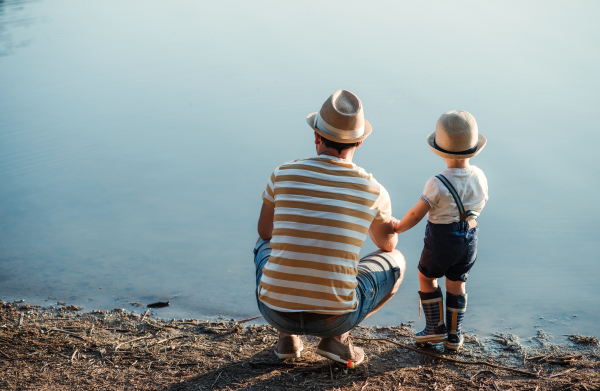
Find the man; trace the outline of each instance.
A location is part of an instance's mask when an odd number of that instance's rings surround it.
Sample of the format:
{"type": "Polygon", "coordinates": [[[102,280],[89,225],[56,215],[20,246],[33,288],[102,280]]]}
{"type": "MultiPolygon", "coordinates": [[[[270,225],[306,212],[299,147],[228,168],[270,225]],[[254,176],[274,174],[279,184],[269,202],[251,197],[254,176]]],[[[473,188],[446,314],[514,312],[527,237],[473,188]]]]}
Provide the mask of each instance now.
{"type": "Polygon", "coordinates": [[[358,365],[365,359],[363,350],[352,345],[348,333],[361,322],[381,308],[397,291],[405,272],[405,262],[401,253],[395,249],[397,238],[392,221],[390,199],[386,190],[369,174],[352,162],[353,155],[372,130],[370,123],[364,119],[362,103],[357,96],[347,90],[337,90],[323,105],[320,111],[309,115],[306,120],[313,130],[318,157],[292,161],[279,166],[271,176],[263,196],[263,203],[258,224],[259,240],[254,250],[257,282],[257,300],[259,308],[266,321],[279,331],[279,340],[275,348],[276,355],[281,359],[299,357],[303,348],[299,333],[322,337],[316,353],[341,363],[358,365]],[[358,255],[368,232],[380,250],[359,259],[358,255]]]}

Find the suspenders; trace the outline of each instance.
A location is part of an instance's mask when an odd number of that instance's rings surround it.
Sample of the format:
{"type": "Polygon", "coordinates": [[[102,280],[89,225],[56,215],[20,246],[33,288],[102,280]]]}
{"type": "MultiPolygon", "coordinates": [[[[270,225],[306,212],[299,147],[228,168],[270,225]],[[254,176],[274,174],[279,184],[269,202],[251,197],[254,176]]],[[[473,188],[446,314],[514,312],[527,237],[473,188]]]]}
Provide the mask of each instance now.
{"type": "Polygon", "coordinates": [[[460,198],[458,194],[450,182],[442,174],[436,175],[436,176],[447,188],[450,192],[456,203],[459,210],[459,220],[464,221],[470,216],[475,216],[475,220],[479,215],[478,212],[470,210],[469,211],[465,211],[464,207],[460,198]]]}

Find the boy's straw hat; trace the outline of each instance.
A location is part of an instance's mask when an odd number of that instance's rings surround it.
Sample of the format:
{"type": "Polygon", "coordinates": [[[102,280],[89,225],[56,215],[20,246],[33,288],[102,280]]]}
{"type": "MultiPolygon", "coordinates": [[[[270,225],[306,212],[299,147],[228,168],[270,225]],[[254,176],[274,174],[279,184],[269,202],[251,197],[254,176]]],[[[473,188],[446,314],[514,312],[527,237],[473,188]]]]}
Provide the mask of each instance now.
{"type": "Polygon", "coordinates": [[[358,142],[366,138],[371,133],[372,128],[369,122],[365,120],[361,101],[356,95],[349,91],[345,90],[338,90],[329,97],[322,106],[319,112],[309,114],[307,117],[307,123],[312,127],[315,132],[332,141],[342,143],[353,143],[358,142]]]}
{"type": "Polygon", "coordinates": [[[483,149],[486,144],[487,140],[484,136],[478,133],[478,127],[474,117],[466,111],[458,110],[453,110],[444,113],[438,120],[436,126],[436,130],[428,136],[427,141],[430,147],[434,153],[442,157],[452,159],[464,159],[472,157],[476,155],[483,149]]]}

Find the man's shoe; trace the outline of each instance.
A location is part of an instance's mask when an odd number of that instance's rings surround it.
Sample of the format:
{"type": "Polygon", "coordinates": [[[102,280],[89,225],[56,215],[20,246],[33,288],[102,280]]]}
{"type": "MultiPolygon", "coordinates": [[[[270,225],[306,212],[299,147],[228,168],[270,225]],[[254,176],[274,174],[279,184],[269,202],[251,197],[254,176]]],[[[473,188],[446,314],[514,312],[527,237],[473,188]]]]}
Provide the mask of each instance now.
{"type": "Polygon", "coordinates": [[[364,352],[361,348],[353,346],[350,340],[350,337],[348,337],[345,344],[334,338],[323,338],[317,347],[316,353],[330,359],[344,364],[351,367],[358,365],[364,361],[364,352]]]}
{"type": "Polygon", "coordinates": [[[280,337],[277,343],[274,351],[279,359],[296,358],[300,358],[303,347],[302,342],[298,336],[294,335],[290,335],[282,338],[280,337]]]}

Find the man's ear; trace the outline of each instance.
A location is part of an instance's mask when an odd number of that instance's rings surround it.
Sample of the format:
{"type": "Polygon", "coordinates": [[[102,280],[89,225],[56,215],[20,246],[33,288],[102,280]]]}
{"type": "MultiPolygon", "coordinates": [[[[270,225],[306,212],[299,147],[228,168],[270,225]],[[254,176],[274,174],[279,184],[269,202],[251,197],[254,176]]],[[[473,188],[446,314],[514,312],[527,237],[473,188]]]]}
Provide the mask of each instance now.
{"type": "Polygon", "coordinates": [[[361,140],[357,146],[356,147],[356,148],[360,148],[361,144],[362,146],[363,140],[361,140]]]}
{"type": "Polygon", "coordinates": [[[315,142],[314,140],[315,145],[318,145],[322,143],[321,138],[321,136],[316,132],[314,132],[315,136],[315,142]]]}

